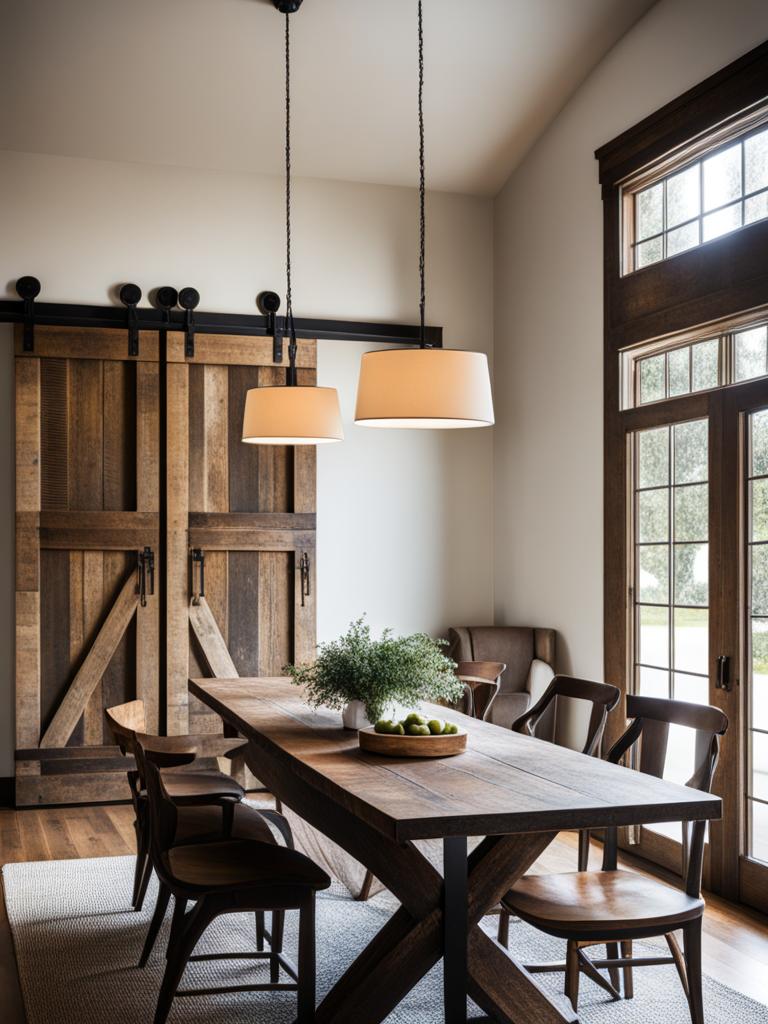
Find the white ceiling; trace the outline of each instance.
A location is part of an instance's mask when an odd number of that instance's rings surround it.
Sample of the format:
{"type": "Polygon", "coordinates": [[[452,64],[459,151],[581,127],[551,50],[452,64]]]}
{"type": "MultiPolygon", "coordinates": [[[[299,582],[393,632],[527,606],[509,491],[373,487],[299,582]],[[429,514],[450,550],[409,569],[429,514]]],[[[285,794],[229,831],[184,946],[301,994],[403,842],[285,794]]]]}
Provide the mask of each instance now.
{"type": "MultiPolygon", "coordinates": [[[[283,19],[268,0],[0,0],[0,36],[3,56],[0,71],[0,148],[105,159],[272,173],[282,172],[283,90],[283,19]]],[[[586,74],[655,0],[424,0],[425,54],[425,106],[428,188],[493,195],[586,74]]],[[[417,183],[416,62],[416,0],[305,0],[299,14],[292,16],[294,171],[297,175],[402,185],[417,183]]]]}

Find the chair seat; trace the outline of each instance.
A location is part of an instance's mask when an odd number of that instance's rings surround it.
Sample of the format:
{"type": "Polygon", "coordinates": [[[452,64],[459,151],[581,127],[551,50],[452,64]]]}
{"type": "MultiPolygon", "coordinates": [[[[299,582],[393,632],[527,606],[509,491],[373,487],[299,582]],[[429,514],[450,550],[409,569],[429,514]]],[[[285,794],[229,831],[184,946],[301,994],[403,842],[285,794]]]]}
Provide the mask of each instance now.
{"type": "Polygon", "coordinates": [[[219,799],[242,800],[245,794],[243,787],[233,778],[219,771],[165,771],[162,777],[168,794],[174,802],[184,805],[207,804],[219,799]]]}
{"type": "Polygon", "coordinates": [[[527,875],[520,879],[502,900],[504,907],[547,933],[566,938],[594,938],[636,932],[663,934],[703,914],[704,901],[656,880],[631,872],[618,870],[608,871],[534,875],[527,875]]]}
{"type": "Polygon", "coordinates": [[[168,865],[173,878],[190,890],[210,891],[224,891],[252,886],[301,886],[316,890],[326,889],[330,884],[330,877],[306,856],[296,851],[275,844],[244,839],[174,847],[167,852],[168,865]]]}
{"type": "MultiPolygon", "coordinates": [[[[177,823],[174,844],[181,844],[213,842],[221,838],[223,834],[225,807],[221,804],[210,804],[205,806],[180,806],[177,810],[177,823]]],[[[232,813],[232,824],[231,839],[245,839],[267,843],[274,843],[275,839],[267,822],[256,809],[243,803],[238,803],[226,809],[228,813],[232,813]]]]}

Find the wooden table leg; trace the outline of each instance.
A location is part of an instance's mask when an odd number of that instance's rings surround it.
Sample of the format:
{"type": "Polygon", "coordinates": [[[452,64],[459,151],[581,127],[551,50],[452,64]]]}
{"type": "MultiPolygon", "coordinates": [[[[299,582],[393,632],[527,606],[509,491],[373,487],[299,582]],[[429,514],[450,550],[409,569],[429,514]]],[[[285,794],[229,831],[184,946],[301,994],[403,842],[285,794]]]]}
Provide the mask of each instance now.
{"type": "Polygon", "coordinates": [[[467,1019],[468,899],[467,837],[448,837],[443,840],[443,877],[444,881],[443,904],[442,942],[444,985],[444,1014],[445,1024],[466,1024],[467,1019]]]}

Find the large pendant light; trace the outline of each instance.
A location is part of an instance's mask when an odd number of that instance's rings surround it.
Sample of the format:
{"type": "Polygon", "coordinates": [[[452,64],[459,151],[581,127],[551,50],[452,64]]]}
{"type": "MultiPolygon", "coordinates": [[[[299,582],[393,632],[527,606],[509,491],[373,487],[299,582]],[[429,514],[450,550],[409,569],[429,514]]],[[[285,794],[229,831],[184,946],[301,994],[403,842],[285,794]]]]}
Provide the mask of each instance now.
{"type": "Polygon", "coordinates": [[[273,445],[312,445],[343,440],[343,431],[337,392],[334,388],[298,385],[296,365],[297,342],[292,306],[291,253],[291,174],[290,117],[290,14],[298,9],[301,0],[274,0],[276,8],[285,15],[285,122],[286,216],[286,325],[289,336],[289,366],[286,372],[286,385],[254,388],[247,392],[245,404],[242,439],[245,443],[273,445]]]}
{"type": "Polygon", "coordinates": [[[396,428],[460,428],[490,426],[494,420],[488,363],[485,354],[473,351],[428,348],[425,341],[425,183],[423,99],[423,44],[422,3],[418,1],[418,40],[419,74],[418,96],[420,191],[420,246],[419,253],[421,348],[393,349],[365,353],[362,357],[356,404],[355,423],[366,426],[396,428]]]}

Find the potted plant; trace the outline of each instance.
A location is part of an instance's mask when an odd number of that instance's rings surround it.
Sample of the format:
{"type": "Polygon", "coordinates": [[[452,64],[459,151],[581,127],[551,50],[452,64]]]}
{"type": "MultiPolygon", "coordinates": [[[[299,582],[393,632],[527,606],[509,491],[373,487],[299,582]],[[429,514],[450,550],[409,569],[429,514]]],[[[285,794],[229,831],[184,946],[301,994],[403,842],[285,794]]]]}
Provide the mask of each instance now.
{"type": "Polygon", "coordinates": [[[463,693],[463,686],[454,673],[456,664],[441,651],[448,641],[434,639],[423,633],[394,637],[391,629],[386,629],[379,640],[372,638],[370,626],[361,618],[351,624],[347,632],[337,640],[319,645],[317,658],[312,665],[286,665],[284,670],[296,684],[304,687],[306,699],[311,706],[341,709],[345,728],[358,729],[384,718],[385,711],[402,706],[411,709],[421,700],[457,701],[463,693]]]}

